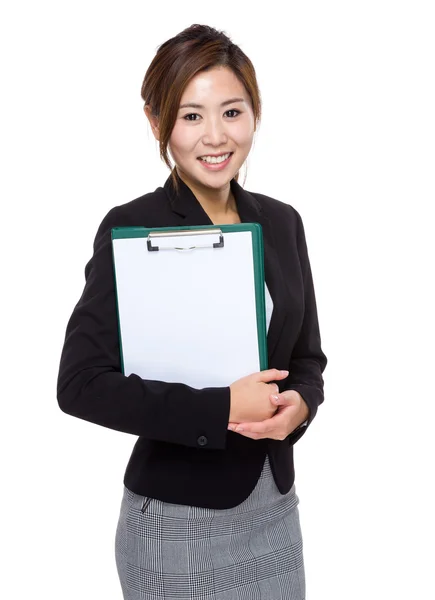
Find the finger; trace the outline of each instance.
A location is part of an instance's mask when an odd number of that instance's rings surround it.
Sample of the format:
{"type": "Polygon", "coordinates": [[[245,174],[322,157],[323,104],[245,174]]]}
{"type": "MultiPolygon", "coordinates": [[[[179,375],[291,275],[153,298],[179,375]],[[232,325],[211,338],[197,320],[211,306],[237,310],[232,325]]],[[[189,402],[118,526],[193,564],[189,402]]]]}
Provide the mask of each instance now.
{"type": "Polygon", "coordinates": [[[278,394],[273,393],[273,394],[270,395],[270,399],[271,401],[274,405],[278,405],[282,402],[278,394]]]}
{"type": "Polygon", "coordinates": [[[260,422],[243,423],[237,424],[234,431],[237,433],[261,434],[265,434],[276,428],[276,422],[271,419],[267,419],[267,420],[260,422]]]}
{"type": "Polygon", "coordinates": [[[284,379],[288,376],[289,372],[288,370],[268,369],[269,370],[262,371],[258,373],[258,381],[263,382],[267,382],[271,381],[284,379]]]}
{"type": "Polygon", "coordinates": [[[236,428],[240,427],[241,424],[233,422],[234,423],[230,422],[229,424],[228,422],[228,429],[241,435],[246,435],[246,437],[251,437],[251,439],[257,439],[260,434],[256,433],[252,433],[248,431],[236,430],[236,428]]]}
{"type": "Polygon", "coordinates": [[[276,384],[269,384],[271,385],[275,385],[276,389],[271,393],[270,398],[274,405],[285,404],[285,398],[281,392],[280,394],[280,390],[278,385],[276,384]]]}
{"type": "Polygon", "coordinates": [[[274,383],[267,384],[274,388],[271,392],[272,394],[277,395],[280,393],[279,387],[278,384],[274,383]]]}
{"type": "Polygon", "coordinates": [[[293,390],[287,390],[283,392],[278,394],[272,394],[271,397],[272,402],[277,405],[289,406],[293,405],[298,401],[293,390]]]}

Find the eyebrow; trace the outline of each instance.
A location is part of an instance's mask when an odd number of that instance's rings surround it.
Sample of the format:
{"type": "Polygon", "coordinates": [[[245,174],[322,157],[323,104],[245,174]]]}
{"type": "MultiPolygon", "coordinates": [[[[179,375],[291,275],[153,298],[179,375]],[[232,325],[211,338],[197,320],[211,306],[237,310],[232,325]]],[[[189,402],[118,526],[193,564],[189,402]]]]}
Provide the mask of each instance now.
{"type": "MultiPolygon", "coordinates": [[[[200,109],[206,108],[202,105],[196,103],[190,102],[180,105],[179,110],[188,107],[200,109]]],[[[232,98],[221,103],[221,107],[238,102],[244,102],[246,101],[242,98],[236,97],[237,98],[232,98]]]]}

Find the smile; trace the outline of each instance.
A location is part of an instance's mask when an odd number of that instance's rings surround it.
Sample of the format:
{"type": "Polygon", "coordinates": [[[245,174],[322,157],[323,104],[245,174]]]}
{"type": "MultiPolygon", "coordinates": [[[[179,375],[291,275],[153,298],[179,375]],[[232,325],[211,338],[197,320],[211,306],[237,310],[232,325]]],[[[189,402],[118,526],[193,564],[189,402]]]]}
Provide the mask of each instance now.
{"type": "Polygon", "coordinates": [[[226,167],[230,162],[233,152],[216,157],[206,156],[198,158],[202,165],[209,170],[220,170],[226,167]]]}

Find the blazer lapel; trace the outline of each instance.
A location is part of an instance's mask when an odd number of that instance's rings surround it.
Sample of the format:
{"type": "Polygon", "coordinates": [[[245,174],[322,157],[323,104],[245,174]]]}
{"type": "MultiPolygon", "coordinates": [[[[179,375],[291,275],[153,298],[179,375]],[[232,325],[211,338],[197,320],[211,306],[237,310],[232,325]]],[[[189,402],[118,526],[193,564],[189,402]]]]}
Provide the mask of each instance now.
{"type": "Polygon", "coordinates": [[[178,194],[173,186],[171,176],[169,176],[164,185],[164,189],[169,199],[172,211],[179,217],[178,221],[181,226],[209,225],[213,225],[213,223],[192,191],[177,174],[177,178],[179,185],[179,192],[178,194]]]}
{"type": "MultiPolygon", "coordinates": [[[[273,355],[284,324],[287,312],[284,304],[285,292],[285,284],[279,262],[272,226],[261,205],[257,199],[233,179],[230,183],[241,221],[245,223],[259,222],[263,230],[265,280],[274,304],[272,315],[267,335],[268,361],[269,368],[274,368],[273,355]]],[[[178,195],[173,186],[170,175],[164,185],[165,191],[169,199],[171,208],[179,217],[178,222],[180,226],[201,225],[212,225],[213,223],[189,187],[177,176],[180,187],[178,195]]]]}

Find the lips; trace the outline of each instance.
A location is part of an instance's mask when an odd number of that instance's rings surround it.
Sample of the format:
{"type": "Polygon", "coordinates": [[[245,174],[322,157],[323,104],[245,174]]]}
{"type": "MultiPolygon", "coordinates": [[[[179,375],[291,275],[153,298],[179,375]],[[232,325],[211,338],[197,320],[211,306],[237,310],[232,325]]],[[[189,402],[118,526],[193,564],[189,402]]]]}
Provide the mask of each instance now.
{"type": "Polygon", "coordinates": [[[203,157],[212,157],[217,158],[225,155],[228,154],[231,156],[234,153],[232,152],[224,152],[217,155],[209,154],[211,155],[203,155],[198,157],[198,160],[202,160],[203,157]]]}
{"type": "Polygon", "coordinates": [[[211,172],[223,171],[230,164],[233,153],[229,153],[227,158],[219,162],[210,162],[206,160],[198,159],[201,164],[201,168],[211,172]]]}

